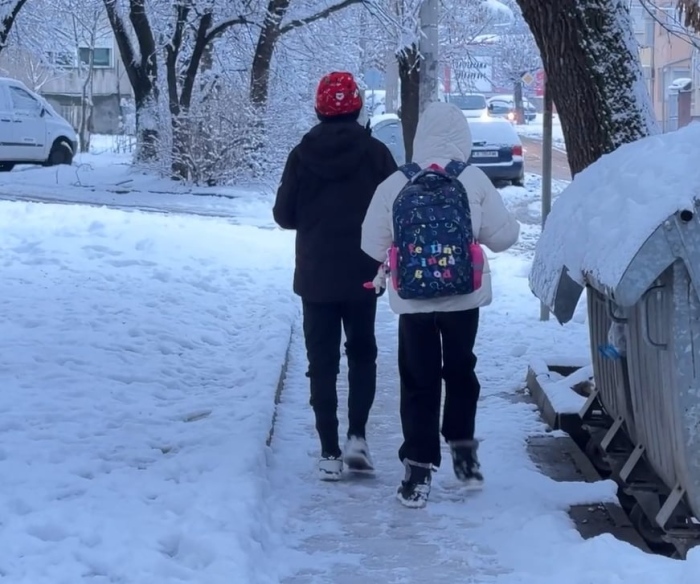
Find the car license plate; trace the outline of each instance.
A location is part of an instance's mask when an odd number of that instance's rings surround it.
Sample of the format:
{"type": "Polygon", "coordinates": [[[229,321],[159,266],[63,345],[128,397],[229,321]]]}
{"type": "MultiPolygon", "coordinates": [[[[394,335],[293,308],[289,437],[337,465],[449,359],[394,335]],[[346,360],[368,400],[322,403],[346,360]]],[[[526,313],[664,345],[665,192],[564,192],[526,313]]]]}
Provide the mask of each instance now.
{"type": "Polygon", "coordinates": [[[474,158],[497,158],[499,155],[498,151],[474,151],[473,154],[474,158]]]}

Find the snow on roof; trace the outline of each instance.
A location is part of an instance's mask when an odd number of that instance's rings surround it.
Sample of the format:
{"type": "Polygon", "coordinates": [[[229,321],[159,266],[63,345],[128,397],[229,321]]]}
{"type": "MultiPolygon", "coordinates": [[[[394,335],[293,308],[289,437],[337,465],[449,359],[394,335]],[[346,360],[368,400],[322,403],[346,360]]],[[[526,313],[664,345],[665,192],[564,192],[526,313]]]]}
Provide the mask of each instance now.
{"type": "Polygon", "coordinates": [[[513,11],[506,5],[498,0],[483,0],[482,4],[490,10],[492,14],[505,16],[509,19],[513,19],[514,15],[513,11]]]}
{"type": "Polygon", "coordinates": [[[602,286],[615,288],[638,250],[661,223],[675,212],[688,208],[692,210],[695,198],[700,198],[700,166],[698,162],[700,138],[700,123],[696,122],[674,132],[651,136],[623,146],[604,156],[577,175],[569,186],[561,193],[553,207],[537,245],[529,280],[532,291],[549,307],[553,306],[561,270],[568,267],[570,277],[583,286],[588,275],[602,286]]]}
{"type": "Polygon", "coordinates": [[[692,78],[680,78],[675,80],[670,84],[669,89],[674,90],[684,90],[686,91],[691,89],[692,85],[692,78]]]}

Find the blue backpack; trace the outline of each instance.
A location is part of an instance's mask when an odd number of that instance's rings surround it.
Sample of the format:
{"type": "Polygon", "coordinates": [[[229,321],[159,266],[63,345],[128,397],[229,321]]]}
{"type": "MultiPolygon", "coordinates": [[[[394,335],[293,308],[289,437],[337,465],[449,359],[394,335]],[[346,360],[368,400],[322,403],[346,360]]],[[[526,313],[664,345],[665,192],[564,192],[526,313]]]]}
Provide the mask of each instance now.
{"type": "Polygon", "coordinates": [[[468,197],[464,185],[457,179],[467,166],[464,162],[451,161],[444,170],[437,167],[422,169],[415,162],[399,167],[409,181],[393,203],[393,223],[394,241],[390,254],[390,267],[394,288],[401,299],[432,299],[472,293],[481,286],[481,275],[483,268],[483,253],[474,238],[468,197]]]}

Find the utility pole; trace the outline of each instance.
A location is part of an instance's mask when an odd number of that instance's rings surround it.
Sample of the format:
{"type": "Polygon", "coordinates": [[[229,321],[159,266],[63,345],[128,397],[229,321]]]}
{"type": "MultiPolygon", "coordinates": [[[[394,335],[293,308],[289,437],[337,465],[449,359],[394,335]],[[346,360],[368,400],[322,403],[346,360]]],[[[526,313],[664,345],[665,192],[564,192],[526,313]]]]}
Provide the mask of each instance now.
{"type": "Polygon", "coordinates": [[[423,111],[430,102],[439,100],[439,70],[438,63],[439,41],[438,33],[439,11],[439,0],[423,0],[420,9],[420,32],[419,51],[421,56],[420,73],[419,112],[423,111]]]}
{"type": "MultiPolygon", "coordinates": [[[[552,164],[552,133],[553,103],[548,81],[545,75],[544,84],[544,97],[543,128],[542,151],[542,177],[541,210],[542,230],[544,230],[547,217],[551,209],[552,164]]],[[[549,309],[542,303],[541,305],[540,320],[545,321],[549,320],[549,309]]]]}

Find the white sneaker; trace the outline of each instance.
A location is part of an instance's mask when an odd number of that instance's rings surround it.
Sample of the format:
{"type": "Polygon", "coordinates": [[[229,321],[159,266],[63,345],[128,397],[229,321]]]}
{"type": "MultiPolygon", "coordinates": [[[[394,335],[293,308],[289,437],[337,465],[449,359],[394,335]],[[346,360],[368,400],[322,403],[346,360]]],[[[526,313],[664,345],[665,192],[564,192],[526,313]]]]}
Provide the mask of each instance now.
{"type": "Polygon", "coordinates": [[[343,460],[337,457],[323,457],[319,460],[318,467],[318,471],[319,479],[323,481],[338,481],[341,479],[343,468],[343,460]]]}
{"type": "Polygon", "coordinates": [[[351,436],[346,443],[343,455],[343,460],[349,470],[357,472],[370,472],[374,471],[374,465],[370,454],[368,445],[365,439],[359,437],[351,436]]]}

